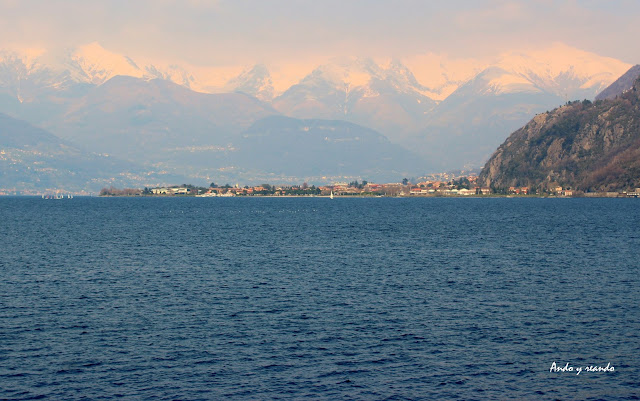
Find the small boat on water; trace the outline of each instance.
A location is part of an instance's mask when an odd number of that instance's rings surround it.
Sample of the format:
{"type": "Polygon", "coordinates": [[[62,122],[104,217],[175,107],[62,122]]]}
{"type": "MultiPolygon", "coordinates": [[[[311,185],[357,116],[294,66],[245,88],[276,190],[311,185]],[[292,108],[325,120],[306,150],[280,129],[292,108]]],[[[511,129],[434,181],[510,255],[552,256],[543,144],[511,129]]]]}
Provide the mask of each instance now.
{"type": "Polygon", "coordinates": [[[332,190],[330,194],[330,199],[334,199],[334,195],[332,190]]]}

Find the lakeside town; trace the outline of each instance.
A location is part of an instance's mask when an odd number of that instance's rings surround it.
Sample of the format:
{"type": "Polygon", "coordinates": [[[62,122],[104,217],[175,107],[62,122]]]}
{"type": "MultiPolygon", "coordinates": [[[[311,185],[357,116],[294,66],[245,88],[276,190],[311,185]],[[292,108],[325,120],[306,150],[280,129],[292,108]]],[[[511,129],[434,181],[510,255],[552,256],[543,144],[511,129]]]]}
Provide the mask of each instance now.
{"type": "Polygon", "coordinates": [[[305,182],[300,185],[278,185],[264,184],[252,186],[230,185],[231,184],[219,185],[212,183],[207,187],[200,187],[187,184],[139,189],[131,189],[103,188],[100,192],[99,196],[184,196],[207,197],[243,197],[259,196],[282,197],[317,196],[368,197],[444,197],[496,196],[577,197],[640,197],[640,187],[633,191],[619,192],[596,192],[588,193],[558,186],[543,191],[525,187],[511,187],[505,190],[479,186],[477,175],[454,176],[447,174],[435,174],[428,177],[423,177],[415,183],[406,178],[397,183],[374,183],[366,181],[337,182],[331,185],[314,186],[305,182]]]}
{"type": "Polygon", "coordinates": [[[41,196],[50,199],[68,198],[74,196],[145,196],[168,197],[175,196],[198,197],[252,197],[256,196],[275,197],[327,197],[331,196],[338,197],[565,197],[605,197],[609,198],[640,197],[640,188],[623,191],[595,192],[585,192],[558,185],[552,185],[544,189],[526,187],[492,188],[479,185],[477,173],[460,172],[438,173],[411,179],[405,178],[399,182],[387,183],[376,183],[365,180],[339,181],[324,185],[310,185],[305,182],[301,184],[268,184],[252,185],[228,184],[220,185],[213,182],[206,186],[198,186],[189,184],[171,185],[140,188],[119,188],[112,186],[102,188],[98,193],[85,191],[80,192],[61,189],[50,189],[43,191],[14,191],[0,188],[0,196],[22,195],[27,196],[41,196]]]}

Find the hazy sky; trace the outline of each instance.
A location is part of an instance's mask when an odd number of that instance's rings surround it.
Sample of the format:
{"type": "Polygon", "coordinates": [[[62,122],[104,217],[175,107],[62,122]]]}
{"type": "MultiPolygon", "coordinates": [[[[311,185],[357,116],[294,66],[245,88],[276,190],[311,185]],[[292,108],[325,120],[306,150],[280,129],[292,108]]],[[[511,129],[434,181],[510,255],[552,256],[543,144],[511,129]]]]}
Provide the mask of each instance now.
{"type": "Polygon", "coordinates": [[[0,0],[0,38],[6,44],[52,47],[70,47],[95,41],[115,52],[166,60],[183,60],[192,64],[215,65],[321,58],[344,55],[383,57],[404,57],[431,52],[447,54],[452,57],[478,57],[503,51],[547,45],[555,41],[634,64],[640,63],[640,0],[568,1],[538,0],[527,1],[477,0],[430,1],[426,0],[79,0],[0,0]]]}

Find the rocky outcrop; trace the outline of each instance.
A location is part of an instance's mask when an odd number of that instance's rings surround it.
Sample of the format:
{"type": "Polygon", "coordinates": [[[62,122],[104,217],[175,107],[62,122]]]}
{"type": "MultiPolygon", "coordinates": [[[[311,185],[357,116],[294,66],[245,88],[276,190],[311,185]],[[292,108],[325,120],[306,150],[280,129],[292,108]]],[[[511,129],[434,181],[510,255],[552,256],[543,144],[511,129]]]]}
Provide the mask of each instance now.
{"type": "Polygon", "coordinates": [[[637,79],[630,89],[610,100],[571,102],[564,106],[536,116],[526,125],[512,134],[496,151],[484,167],[479,177],[482,184],[500,190],[513,186],[526,186],[543,190],[559,185],[585,191],[602,191],[619,190],[640,187],[640,79],[637,79]]]}

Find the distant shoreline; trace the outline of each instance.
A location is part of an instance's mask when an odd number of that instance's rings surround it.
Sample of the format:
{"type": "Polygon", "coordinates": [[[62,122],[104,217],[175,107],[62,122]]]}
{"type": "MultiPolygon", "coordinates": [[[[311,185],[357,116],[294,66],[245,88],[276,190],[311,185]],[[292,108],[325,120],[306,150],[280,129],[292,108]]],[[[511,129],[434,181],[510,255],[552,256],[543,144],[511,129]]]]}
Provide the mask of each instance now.
{"type": "MultiPolygon", "coordinates": [[[[637,196],[621,195],[613,196],[604,194],[592,195],[559,196],[553,195],[516,195],[492,194],[490,195],[412,195],[408,196],[348,195],[334,195],[334,199],[342,198],[344,199],[363,198],[390,198],[413,199],[438,198],[482,199],[497,198],[533,199],[536,198],[545,199],[600,198],[616,199],[629,198],[637,198],[637,196]]],[[[330,195],[261,195],[239,196],[209,196],[185,195],[100,195],[91,197],[104,198],[217,198],[293,198],[330,198],[330,195]]]]}
{"type": "MultiPolygon", "coordinates": [[[[358,198],[390,198],[413,199],[436,198],[463,198],[476,199],[499,198],[529,199],[538,198],[556,198],[560,199],[581,198],[607,198],[611,199],[630,198],[640,198],[639,194],[635,192],[626,193],[622,192],[620,193],[587,193],[575,194],[569,196],[542,194],[491,194],[481,195],[477,194],[471,195],[439,194],[399,195],[386,195],[358,194],[348,195],[334,194],[334,199],[341,198],[347,199],[358,198]]],[[[87,198],[194,198],[330,198],[330,195],[247,195],[222,196],[206,196],[187,194],[132,194],[128,195],[124,194],[120,195],[76,194],[71,193],[71,199],[76,197],[87,198]]],[[[11,194],[3,193],[0,197],[42,197],[42,194],[11,194]]],[[[57,198],[52,197],[43,199],[52,200],[70,199],[66,194],[63,198],[57,198]]]]}

